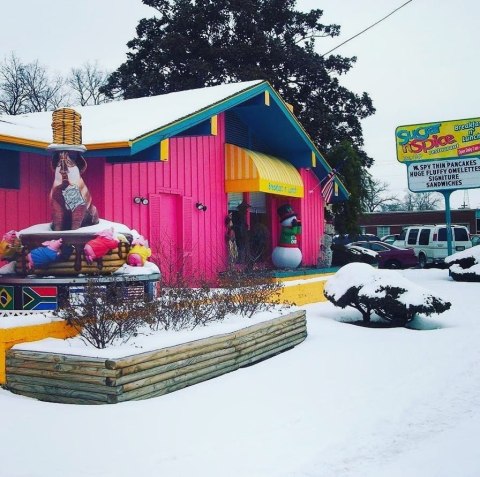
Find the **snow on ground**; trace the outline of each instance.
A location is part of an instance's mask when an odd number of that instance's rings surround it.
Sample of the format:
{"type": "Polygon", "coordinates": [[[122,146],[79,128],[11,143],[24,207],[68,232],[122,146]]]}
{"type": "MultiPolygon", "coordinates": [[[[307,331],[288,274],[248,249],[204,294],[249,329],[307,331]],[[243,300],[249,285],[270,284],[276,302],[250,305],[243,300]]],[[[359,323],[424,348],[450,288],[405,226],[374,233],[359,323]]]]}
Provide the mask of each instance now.
{"type": "Polygon", "coordinates": [[[11,477],[111,477],[134,476],[324,477],[477,477],[480,473],[480,461],[477,450],[480,433],[480,330],[478,298],[479,283],[453,282],[445,270],[407,270],[401,274],[453,303],[452,308],[440,316],[414,320],[411,329],[370,329],[346,323],[360,318],[359,312],[337,309],[328,302],[305,306],[308,314],[308,339],[294,349],[258,364],[159,398],[107,406],[79,406],[45,403],[12,394],[0,388],[0,475],[11,477]]]}

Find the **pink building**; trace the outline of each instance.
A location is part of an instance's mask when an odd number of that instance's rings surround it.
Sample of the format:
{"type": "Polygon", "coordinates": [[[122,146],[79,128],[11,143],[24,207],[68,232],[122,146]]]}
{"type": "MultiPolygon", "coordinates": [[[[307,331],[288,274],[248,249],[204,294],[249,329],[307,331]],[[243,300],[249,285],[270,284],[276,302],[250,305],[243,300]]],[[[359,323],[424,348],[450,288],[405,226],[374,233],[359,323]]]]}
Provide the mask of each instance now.
{"type": "MultiPolygon", "coordinates": [[[[320,183],[332,170],[287,105],[266,81],[252,81],[173,93],[165,95],[114,102],[95,106],[74,108],[82,115],[84,154],[88,164],[84,178],[102,218],[122,223],[147,237],[164,273],[181,267],[187,273],[211,279],[227,267],[226,219],[229,210],[236,216],[242,200],[249,204],[246,220],[252,235],[258,230],[266,241],[266,249],[259,252],[258,261],[268,265],[270,254],[278,239],[279,225],[276,210],[281,204],[290,203],[303,222],[299,245],[303,256],[302,267],[316,267],[323,228],[324,201],[320,183]]],[[[11,229],[18,230],[51,220],[48,198],[53,179],[49,154],[45,149],[52,141],[51,112],[0,117],[0,235],[11,229]]],[[[337,179],[331,201],[345,200],[349,194],[337,179]]]]}

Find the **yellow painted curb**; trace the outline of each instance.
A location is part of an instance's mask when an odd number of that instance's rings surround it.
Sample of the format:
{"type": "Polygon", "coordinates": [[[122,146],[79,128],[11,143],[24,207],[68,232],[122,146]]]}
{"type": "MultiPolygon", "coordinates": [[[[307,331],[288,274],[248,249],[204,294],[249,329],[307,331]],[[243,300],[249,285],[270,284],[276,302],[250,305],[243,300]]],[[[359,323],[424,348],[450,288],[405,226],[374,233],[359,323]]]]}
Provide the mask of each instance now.
{"type": "Polygon", "coordinates": [[[329,277],[333,275],[333,274],[327,274],[309,275],[308,278],[304,277],[300,278],[296,277],[279,278],[278,280],[284,283],[284,286],[281,291],[280,298],[281,301],[289,302],[295,305],[301,305],[327,301],[323,292],[325,284],[329,277]],[[288,285],[288,281],[305,280],[304,282],[294,285],[288,285]],[[308,281],[311,279],[317,279],[314,281],[308,281]]]}
{"type": "Polygon", "coordinates": [[[37,341],[46,338],[59,338],[63,339],[72,337],[78,334],[76,330],[68,325],[63,321],[59,321],[49,323],[11,328],[0,329],[0,384],[6,383],[6,373],[5,369],[6,363],[6,351],[16,344],[26,342],[37,341]]]}

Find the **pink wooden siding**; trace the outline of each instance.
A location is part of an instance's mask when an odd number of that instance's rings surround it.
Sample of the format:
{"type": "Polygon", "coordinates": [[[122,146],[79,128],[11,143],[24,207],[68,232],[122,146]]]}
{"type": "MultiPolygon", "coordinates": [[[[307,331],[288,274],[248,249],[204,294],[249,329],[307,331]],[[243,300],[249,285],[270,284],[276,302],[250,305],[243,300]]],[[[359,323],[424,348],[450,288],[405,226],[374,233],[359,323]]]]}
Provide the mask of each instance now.
{"type": "Polygon", "coordinates": [[[7,230],[20,230],[35,224],[49,222],[50,220],[50,208],[48,204],[48,198],[53,178],[53,174],[48,157],[23,152],[20,156],[20,190],[0,188],[0,238],[7,230]]]}
{"type": "MultiPolygon", "coordinates": [[[[161,228],[179,228],[182,235],[178,237],[179,245],[183,247],[185,264],[201,277],[214,278],[219,270],[223,270],[226,262],[225,228],[224,224],[227,208],[227,199],[224,186],[225,172],[223,147],[224,143],[224,119],[223,114],[219,116],[217,136],[198,136],[170,139],[170,156],[167,162],[155,162],[123,164],[105,164],[105,188],[104,217],[109,220],[122,223],[137,230],[151,241],[152,248],[158,248],[159,244],[152,243],[152,224],[156,223],[155,214],[163,214],[161,228]],[[162,194],[172,194],[183,199],[178,211],[174,214],[171,207],[162,210],[162,194]],[[153,199],[155,205],[135,205],[132,199],[137,196],[153,199]],[[195,202],[200,202],[208,207],[204,213],[195,208],[195,202]],[[155,195],[160,195],[160,202],[156,203],[155,195]]],[[[160,230],[156,234],[163,235],[160,230]]]]}
{"type": "Polygon", "coordinates": [[[301,174],[304,185],[305,194],[303,199],[301,199],[300,209],[300,215],[302,219],[302,246],[303,264],[306,266],[316,266],[318,261],[320,244],[321,238],[324,232],[324,204],[321,195],[321,187],[318,186],[319,180],[311,170],[302,169],[301,174]]]}
{"type": "Polygon", "coordinates": [[[93,203],[96,207],[101,218],[103,218],[105,213],[104,200],[104,174],[105,160],[102,158],[89,158],[87,161],[87,168],[82,177],[91,194],[93,203]]]}

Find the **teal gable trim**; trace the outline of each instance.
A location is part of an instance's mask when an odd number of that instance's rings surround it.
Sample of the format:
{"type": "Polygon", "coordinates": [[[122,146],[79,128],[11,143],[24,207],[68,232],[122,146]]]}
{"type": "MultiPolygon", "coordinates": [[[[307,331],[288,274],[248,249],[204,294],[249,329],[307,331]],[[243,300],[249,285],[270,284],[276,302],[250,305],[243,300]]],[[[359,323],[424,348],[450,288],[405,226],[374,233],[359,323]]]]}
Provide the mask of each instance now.
{"type": "Polygon", "coordinates": [[[127,156],[131,156],[132,153],[130,148],[117,148],[109,149],[105,148],[107,149],[89,150],[82,154],[85,158],[106,157],[112,157],[127,156]]]}
{"type": "Polygon", "coordinates": [[[264,91],[269,87],[268,83],[264,82],[254,86],[249,89],[199,112],[193,114],[182,120],[164,128],[147,136],[135,138],[132,147],[132,154],[136,154],[141,150],[151,146],[165,139],[179,134],[184,131],[193,127],[208,119],[214,115],[219,114],[242,103],[264,91]]]}
{"type": "Polygon", "coordinates": [[[325,174],[327,174],[332,170],[325,159],[315,145],[306,132],[295,117],[290,111],[285,103],[274,89],[267,83],[270,94],[270,103],[273,100],[280,109],[293,127],[303,140],[308,148],[313,151],[317,159],[318,164],[316,166],[321,165],[325,171],[325,174]]]}
{"type": "Polygon", "coordinates": [[[46,151],[46,149],[42,148],[38,148],[31,146],[27,146],[19,145],[11,143],[0,142],[0,149],[8,150],[12,151],[29,153],[40,154],[38,155],[49,156],[50,152],[46,151]]]}

